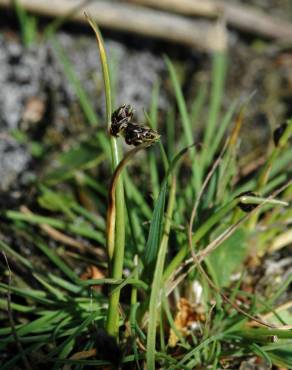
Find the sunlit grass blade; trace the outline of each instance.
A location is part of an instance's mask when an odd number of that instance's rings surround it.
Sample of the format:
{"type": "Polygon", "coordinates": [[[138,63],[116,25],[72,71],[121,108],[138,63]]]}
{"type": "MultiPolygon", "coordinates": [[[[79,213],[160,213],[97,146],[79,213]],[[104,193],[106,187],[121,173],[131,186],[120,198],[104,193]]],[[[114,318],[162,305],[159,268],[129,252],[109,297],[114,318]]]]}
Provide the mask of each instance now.
{"type": "MultiPolygon", "coordinates": [[[[47,332],[52,330],[58,322],[64,318],[68,314],[63,312],[51,312],[46,315],[35,320],[33,320],[26,324],[21,325],[21,327],[17,328],[17,333],[18,337],[22,339],[30,335],[47,332]]],[[[9,335],[0,345],[2,349],[9,343],[14,341],[13,335],[9,335]]]]}
{"type": "MultiPolygon", "coordinates": [[[[149,239],[149,247],[150,251],[146,252],[151,258],[147,259],[150,265],[156,261],[153,278],[151,288],[151,292],[149,306],[149,320],[147,334],[147,348],[146,361],[148,369],[154,369],[155,367],[156,328],[158,315],[158,307],[161,303],[159,298],[165,261],[167,250],[169,235],[175,202],[176,184],[174,175],[172,175],[170,190],[162,237],[159,245],[155,244],[156,238],[149,239]]],[[[188,147],[180,151],[171,162],[167,173],[163,181],[160,194],[164,193],[164,188],[168,183],[168,178],[175,169],[178,162],[187,151],[190,148],[188,147]]],[[[151,224],[155,222],[155,227],[161,227],[164,218],[153,217],[151,224]]],[[[157,216],[154,208],[153,216],[157,216]]],[[[160,203],[158,207],[162,207],[160,203]]]]}
{"type": "Polygon", "coordinates": [[[38,274],[33,274],[33,275],[38,282],[52,295],[56,297],[57,300],[62,301],[66,301],[65,294],[63,293],[58,289],[54,287],[41,276],[38,274]]]}
{"type": "Polygon", "coordinates": [[[219,149],[219,145],[221,142],[223,137],[226,132],[228,126],[231,122],[234,114],[238,105],[236,101],[232,103],[223,117],[216,133],[214,133],[214,140],[211,141],[210,146],[208,152],[206,152],[207,160],[209,162],[211,161],[215,154],[219,149]]]}
{"type": "Polygon", "coordinates": [[[151,370],[155,370],[155,358],[156,336],[156,329],[159,309],[161,286],[164,266],[167,250],[170,229],[171,227],[171,223],[175,202],[176,184],[174,176],[171,183],[170,191],[166,213],[166,218],[163,231],[163,235],[160,243],[152,282],[149,306],[149,319],[147,333],[147,346],[146,359],[147,369],[151,370]]]}
{"type": "Polygon", "coordinates": [[[154,262],[158,253],[158,249],[160,242],[163,227],[164,219],[164,208],[169,176],[171,175],[175,168],[178,162],[181,158],[187,151],[190,148],[188,147],[180,151],[175,157],[170,164],[168,171],[165,176],[161,186],[160,192],[154,208],[149,230],[147,242],[143,259],[146,268],[145,269],[146,275],[150,274],[152,270],[149,268],[154,262]]]}
{"type": "MultiPolygon", "coordinates": [[[[182,92],[177,76],[175,69],[169,58],[165,57],[165,59],[169,72],[173,86],[180,115],[184,133],[184,139],[185,145],[191,146],[194,142],[193,129],[191,125],[189,113],[188,113],[185,100],[183,96],[182,92]]],[[[196,193],[198,193],[200,188],[201,182],[202,172],[200,167],[200,163],[197,156],[194,146],[190,150],[190,154],[192,161],[193,179],[193,183],[196,193]]]]}
{"type": "Polygon", "coordinates": [[[49,273],[48,276],[49,280],[55,285],[71,293],[76,294],[81,293],[79,292],[83,289],[81,287],[76,284],[75,284],[64,279],[51,273],[49,273]]]}
{"type": "MultiPolygon", "coordinates": [[[[202,159],[203,161],[207,159],[207,153],[209,145],[213,139],[213,138],[218,120],[220,110],[223,97],[224,88],[226,72],[227,64],[227,58],[225,52],[218,52],[213,55],[212,66],[212,85],[210,101],[209,109],[209,113],[207,123],[204,132],[203,150],[202,159]]],[[[204,162],[203,162],[205,166],[209,164],[204,162]]]]}
{"type": "Polygon", "coordinates": [[[22,41],[25,47],[29,47],[30,45],[36,41],[37,35],[37,19],[26,12],[25,8],[21,2],[22,1],[16,0],[12,0],[11,2],[16,12],[20,26],[21,29],[22,41]]]}
{"type": "Polygon", "coordinates": [[[146,275],[151,274],[152,270],[150,267],[155,260],[158,252],[158,248],[160,241],[162,233],[163,225],[164,213],[165,201],[167,189],[167,183],[165,180],[161,187],[158,198],[155,204],[152,217],[147,241],[143,260],[144,264],[148,267],[144,270],[148,273],[146,275]]]}
{"type": "MultiPolygon", "coordinates": [[[[159,181],[157,157],[156,159],[155,154],[152,150],[149,154],[149,163],[150,173],[152,188],[153,196],[155,200],[157,199],[159,192],[159,181]]],[[[158,83],[155,83],[153,87],[152,93],[152,97],[150,109],[150,117],[151,127],[155,130],[157,131],[158,110],[159,88],[160,88],[158,83]]]]}
{"type": "Polygon", "coordinates": [[[191,145],[193,142],[193,133],[190,121],[190,117],[187,108],[186,104],[181,88],[175,69],[172,63],[168,57],[165,57],[165,61],[170,75],[171,80],[174,90],[178,107],[181,117],[184,133],[185,146],[186,145],[191,145]]]}
{"type": "Polygon", "coordinates": [[[7,284],[1,283],[0,282],[0,287],[2,291],[6,291],[9,289],[14,293],[19,296],[23,297],[23,298],[35,300],[35,301],[45,305],[49,305],[53,304],[53,300],[48,299],[46,294],[43,291],[31,289],[23,289],[12,286],[9,287],[7,284]]]}
{"type": "Polygon", "coordinates": [[[207,99],[208,87],[207,81],[205,79],[199,83],[198,91],[196,96],[190,107],[190,112],[189,117],[190,115],[190,120],[194,126],[205,104],[207,99]]]}
{"type": "Polygon", "coordinates": [[[166,117],[166,130],[167,140],[166,142],[167,156],[169,160],[174,156],[176,148],[176,137],[175,132],[176,128],[175,123],[175,114],[174,109],[172,106],[168,111],[166,117]]]}
{"type": "Polygon", "coordinates": [[[102,233],[85,224],[85,225],[68,224],[66,222],[59,219],[52,218],[33,214],[25,214],[21,212],[13,211],[7,211],[5,215],[8,219],[24,221],[26,222],[39,225],[46,224],[61,230],[67,230],[75,234],[95,240],[103,245],[105,241],[102,233]]]}
{"type": "MultiPolygon", "coordinates": [[[[23,313],[32,312],[36,310],[36,306],[31,306],[23,305],[15,303],[11,303],[11,309],[14,311],[22,312],[23,313]]],[[[6,310],[7,308],[7,299],[0,299],[0,309],[6,310]]],[[[1,334],[3,334],[2,332],[1,334]]]]}

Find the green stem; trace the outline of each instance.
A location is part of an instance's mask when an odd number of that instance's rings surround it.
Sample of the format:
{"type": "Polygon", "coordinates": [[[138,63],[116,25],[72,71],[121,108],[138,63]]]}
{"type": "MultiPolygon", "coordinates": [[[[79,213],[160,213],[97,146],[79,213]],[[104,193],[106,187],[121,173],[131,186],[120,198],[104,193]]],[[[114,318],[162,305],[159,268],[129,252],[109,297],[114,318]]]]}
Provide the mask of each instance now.
{"type": "MultiPolygon", "coordinates": [[[[116,211],[115,227],[113,231],[114,235],[113,262],[113,268],[108,268],[111,272],[111,277],[115,279],[119,279],[122,277],[124,256],[125,238],[125,216],[124,212],[125,208],[124,191],[121,176],[117,182],[115,195],[116,211]]],[[[96,24],[86,15],[88,21],[95,33],[100,54],[106,99],[106,117],[107,127],[109,131],[111,125],[112,105],[111,87],[109,70],[106,52],[101,34],[96,24]]],[[[109,334],[118,337],[119,316],[118,311],[120,295],[120,290],[116,290],[110,297],[109,302],[109,307],[106,327],[109,334]]],[[[116,138],[111,135],[110,140],[112,159],[112,166],[114,170],[119,165],[119,152],[116,138]]]]}
{"type": "Polygon", "coordinates": [[[161,241],[156,264],[154,274],[151,291],[150,301],[149,308],[149,321],[147,335],[147,350],[146,354],[147,370],[155,370],[155,352],[156,334],[156,330],[158,314],[158,307],[160,298],[162,277],[163,271],[167,250],[170,229],[171,225],[171,221],[174,208],[175,200],[176,185],[175,178],[173,178],[167,207],[166,218],[163,236],[161,241]]]}

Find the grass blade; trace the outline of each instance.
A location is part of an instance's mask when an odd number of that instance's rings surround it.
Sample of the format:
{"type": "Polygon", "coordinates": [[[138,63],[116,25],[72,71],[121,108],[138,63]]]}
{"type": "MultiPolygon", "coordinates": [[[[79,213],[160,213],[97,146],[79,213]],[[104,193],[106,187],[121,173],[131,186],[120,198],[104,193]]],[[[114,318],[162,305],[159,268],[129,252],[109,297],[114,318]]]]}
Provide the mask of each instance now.
{"type": "Polygon", "coordinates": [[[166,255],[172,216],[174,208],[176,187],[175,184],[175,179],[174,177],[171,186],[167,209],[166,214],[166,219],[165,223],[163,236],[160,244],[152,283],[149,307],[149,320],[147,334],[147,339],[146,364],[148,370],[155,370],[155,356],[156,334],[157,319],[159,316],[158,314],[159,298],[161,290],[161,285],[164,266],[166,255]]]}
{"type": "MultiPolygon", "coordinates": [[[[182,92],[176,73],[174,67],[169,58],[165,57],[165,60],[168,68],[172,83],[175,93],[177,103],[181,118],[182,122],[185,139],[185,145],[191,146],[194,141],[192,129],[189,115],[187,111],[186,103],[184,98],[182,92]]],[[[196,193],[198,193],[200,189],[201,183],[201,177],[202,175],[198,160],[196,157],[196,152],[194,147],[190,149],[190,155],[192,159],[193,183],[196,193]]]]}

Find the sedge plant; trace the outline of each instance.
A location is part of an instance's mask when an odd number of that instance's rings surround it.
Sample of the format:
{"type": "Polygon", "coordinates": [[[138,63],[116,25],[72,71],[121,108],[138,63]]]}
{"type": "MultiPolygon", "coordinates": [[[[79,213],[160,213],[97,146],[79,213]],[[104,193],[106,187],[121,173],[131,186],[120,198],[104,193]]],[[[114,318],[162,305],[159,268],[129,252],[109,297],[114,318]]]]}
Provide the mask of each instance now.
{"type": "MultiPolygon", "coordinates": [[[[17,209],[5,209],[1,214],[0,250],[7,257],[1,259],[2,275],[0,304],[2,325],[0,329],[1,369],[40,367],[47,363],[51,369],[66,368],[104,367],[183,369],[221,368],[226,365],[238,369],[248,358],[267,367],[292,367],[291,349],[292,344],[290,302],[284,298],[292,279],[291,275],[266,276],[262,268],[266,258],[285,250],[291,242],[288,225],[291,221],[291,141],[292,120],[287,121],[281,137],[271,148],[263,165],[246,178],[240,175],[239,150],[239,136],[248,99],[232,103],[226,112],[222,113],[221,104],[224,94],[224,79],[228,71],[226,54],[214,54],[211,91],[203,84],[190,108],[186,102],[176,69],[169,57],[165,60],[173,90],[172,107],[162,121],[158,111],[159,89],[164,88],[158,82],[154,85],[152,102],[146,113],[147,124],[162,134],[160,142],[148,149],[141,144],[122,157],[118,142],[124,139],[108,136],[113,108],[109,64],[100,32],[94,22],[88,18],[97,38],[106,102],[106,128],[58,155],[57,166],[49,169],[35,186],[39,192],[35,204],[17,209]],[[209,109],[201,147],[195,144],[196,123],[206,101],[209,109]],[[253,280],[253,270],[264,276],[256,284],[253,280]],[[107,206],[109,195],[116,211],[111,213],[107,206]],[[111,165],[104,181],[104,167],[110,158],[111,165]],[[124,168],[135,155],[135,171],[130,164],[124,168]],[[273,284],[264,284],[270,278],[273,284]]],[[[78,98],[87,123],[94,128],[103,120],[96,116],[90,100],[80,83],[68,58],[51,34],[50,40],[58,51],[59,58],[78,98]]]]}
{"type": "MultiPolygon", "coordinates": [[[[123,184],[122,179],[119,178],[115,187],[115,192],[113,196],[115,200],[115,213],[113,216],[113,222],[107,230],[107,246],[109,261],[109,269],[111,272],[111,276],[115,279],[121,279],[123,272],[123,266],[125,242],[125,206],[123,184]]],[[[111,117],[113,112],[112,107],[111,85],[108,62],[102,37],[95,23],[87,16],[88,21],[95,33],[99,49],[100,55],[106,100],[106,116],[107,130],[110,131],[111,123],[111,117]]],[[[116,336],[118,335],[119,319],[118,310],[119,312],[119,304],[120,290],[114,292],[110,295],[109,306],[106,328],[109,334],[116,336]]],[[[118,166],[120,161],[118,144],[115,137],[111,136],[110,141],[112,161],[112,166],[114,169],[118,166]]]]}

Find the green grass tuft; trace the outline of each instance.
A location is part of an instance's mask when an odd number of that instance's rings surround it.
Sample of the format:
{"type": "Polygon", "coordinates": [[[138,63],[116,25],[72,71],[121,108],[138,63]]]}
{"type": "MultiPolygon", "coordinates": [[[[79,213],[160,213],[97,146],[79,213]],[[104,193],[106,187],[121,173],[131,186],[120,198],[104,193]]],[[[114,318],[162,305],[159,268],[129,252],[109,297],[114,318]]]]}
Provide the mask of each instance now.
{"type": "Polygon", "coordinates": [[[0,308],[0,350],[1,369],[23,368],[25,355],[35,369],[43,366],[81,369],[91,365],[101,369],[110,366],[109,357],[117,349],[122,352],[121,362],[124,367],[142,369],[182,369],[223,368],[227,363],[233,368],[240,368],[243,361],[250,358],[270,368],[276,366],[292,368],[292,341],[290,303],[284,300],[292,277],[263,277],[264,262],[274,251],[287,248],[292,239],[287,226],[291,221],[291,144],[292,120],[288,120],[286,129],[278,145],[268,149],[266,163],[247,177],[241,176],[240,154],[238,149],[239,131],[244,119],[244,109],[248,102],[231,102],[226,111],[222,110],[227,63],[227,55],[213,55],[212,86],[208,95],[208,85],[202,84],[195,101],[188,106],[174,65],[169,58],[165,58],[173,93],[173,105],[164,116],[158,110],[159,93],[163,87],[158,80],[153,87],[152,101],[145,113],[147,123],[161,134],[161,141],[149,149],[141,147],[128,152],[122,161],[120,142],[123,138],[108,137],[115,93],[101,35],[95,25],[91,23],[97,37],[103,74],[106,99],[106,127],[102,126],[103,119],[97,116],[87,95],[77,78],[73,67],[53,35],[49,38],[55,48],[89,125],[102,128],[96,136],[89,137],[56,158],[54,165],[36,185],[37,196],[32,211],[24,206],[20,210],[6,209],[1,213],[3,228],[1,232],[0,249],[6,256],[12,269],[1,259],[2,273],[0,308]],[[209,108],[202,137],[203,145],[194,145],[197,119],[206,103],[209,108]],[[108,350],[96,346],[100,328],[106,328],[108,333],[103,339],[112,345],[108,350]],[[189,246],[188,231],[192,210],[204,184],[204,189],[198,202],[189,246]],[[115,214],[106,212],[110,189],[114,189],[115,214]],[[188,306],[189,320],[180,326],[177,317],[188,306]],[[125,171],[125,166],[140,149],[135,159],[135,170],[130,164],[125,171]],[[222,157],[211,173],[220,152],[222,157]],[[110,188],[111,180],[117,183],[116,188],[110,188]],[[8,323],[8,316],[13,317],[14,324],[8,323]],[[114,228],[106,221],[114,219],[114,228]],[[253,280],[256,271],[259,282],[253,280]],[[174,345],[168,340],[176,337],[174,345]],[[256,193],[240,194],[248,190],[256,193]],[[272,280],[265,286],[266,278],[272,280]]]}

